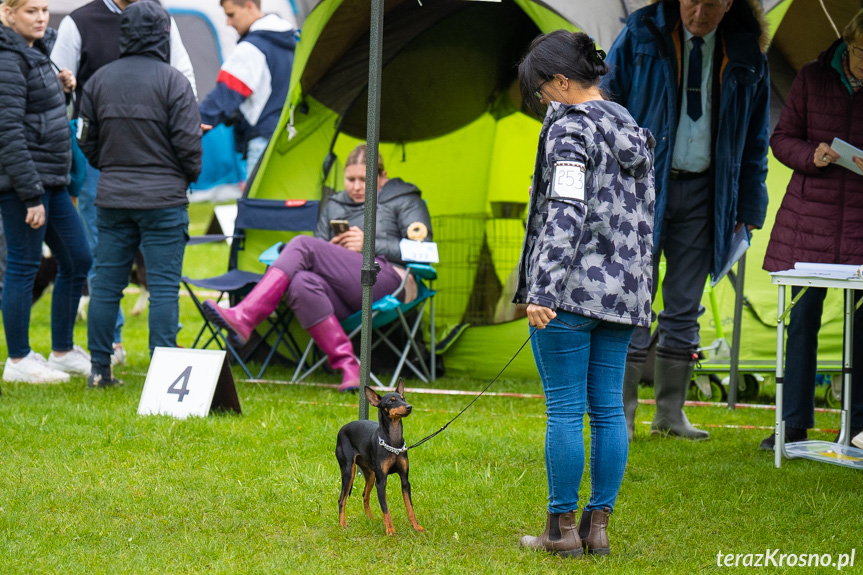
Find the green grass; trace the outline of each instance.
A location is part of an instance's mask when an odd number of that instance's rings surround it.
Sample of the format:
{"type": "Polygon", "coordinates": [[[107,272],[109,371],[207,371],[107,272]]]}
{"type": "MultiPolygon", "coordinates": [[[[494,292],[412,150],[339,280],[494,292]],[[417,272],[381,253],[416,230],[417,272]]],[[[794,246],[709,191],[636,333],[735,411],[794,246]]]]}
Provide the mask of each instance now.
{"type": "MultiPolygon", "coordinates": [[[[544,524],[547,490],[543,454],[545,423],[541,398],[483,397],[443,433],[410,453],[415,512],[426,533],[411,531],[394,476],[389,483],[389,502],[398,535],[387,539],[376,504],[374,521],[364,517],[359,487],[348,501],[348,529],[338,526],[339,471],[333,452],[337,428],[357,416],[356,396],[338,395],[331,387],[236,382],[244,414],[178,420],[136,414],[148,362],[145,314],[128,318],[125,336],[131,359],[121,375],[127,385],[120,389],[85,391],[83,379],[51,386],[3,383],[0,408],[0,573],[372,573],[376,572],[463,573],[746,573],[753,569],[717,567],[717,553],[763,553],[770,548],[785,553],[849,553],[860,544],[860,519],[863,515],[863,479],[857,471],[803,460],[788,461],[774,470],[772,453],[758,452],[757,445],[770,431],[722,425],[772,427],[773,411],[703,407],[687,409],[692,422],[710,427],[712,440],[698,444],[649,436],[650,405],[639,407],[637,437],[631,447],[627,472],[609,529],[613,554],[610,558],[568,560],[520,550],[517,541],[524,534],[539,534],[544,524]]],[[[470,397],[407,393],[415,413],[404,422],[409,443],[437,430],[470,401],[470,397]]],[[[193,276],[215,273],[224,268],[224,247],[198,257],[199,246],[187,251],[186,272],[193,276]]],[[[49,351],[48,297],[33,308],[32,343],[37,351],[49,351]]],[[[187,345],[200,324],[187,297],[182,299],[180,344],[187,345]]],[[[503,380],[490,390],[541,394],[539,382],[503,380]]],[[[433,387],[479,390],[488,382],[442,378],[433,387]]],[[[755,572],[786,573],[836,572],[836,568],[812,569],[769,566],[755,572]]],[[[818,413],[816,428],[838,428],[836,413],[818,413]]],[[[193,205],[193,222],[206,219],[207,207],[193,205]]],[[[273,379],[289,379],[287,367],[267,372],[273,379]]],[[[79,322],[76,342],[86,343],[85,326],[79,322]]],[[[856,552],[855,573],[863,562],[863,547],[856,552]]],[[[772,391],[767,386],[759,401],[770,401],[772,391]]],[[[581,497],[590,496],[586,474],[581,497]]],[[[409,379],[408,387],[429,387],[409,379]]],[[[134,294],[123,301],[130,311],[134,294]]],[[[316,380],[335,383],[331,375],[316,380]]]]}

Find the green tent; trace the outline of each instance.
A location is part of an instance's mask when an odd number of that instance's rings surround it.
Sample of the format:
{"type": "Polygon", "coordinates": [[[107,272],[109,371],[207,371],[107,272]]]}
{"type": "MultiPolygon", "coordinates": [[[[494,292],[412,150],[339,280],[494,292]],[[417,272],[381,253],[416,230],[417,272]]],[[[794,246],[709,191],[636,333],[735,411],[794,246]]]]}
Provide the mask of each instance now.
{"type": "MultiPolygon", "coordinates": [[[[523,220],[540,122],[522,112],[515,67],[532,37],[558,28],[583,29],[609,47],[628,12],[647,2],[608,2],[604,0],[503,0],[499,2],[456,0],[389,0],[385,2],[380,149],[388,173],[419,185],[427,202],[440,255],[435,312],[446,373],[484,378],[494,376],[529,334],[525,318],[506,321],[518,315],[511,303],[511,280],[523,239],[523,220]]],[[[366,0],[323,0],[315,5],[304,21],[293,72],[291,90],[279,125],[248,194],[253,197],[319,199],[342,187],[342,159],[365,136],[366,122],[370,5],[366,0]]],[[[749,258],[746,294],[752,304],[744,315],[744,347],[746,354],[768,359],[774,356],[769,323],[774,320],[776,291],[759,269],[768,232],[759,232],[749,258]]],[[[274,242],[272,234],[250,235],[239,258],[240,268],[261,270],[256,256],[274,242]]],[[[791,173],[771,161],[770,185],[774,214],[791,173]]],[[[537,377],[529,347],[507,371],[507,377],[537,377]]],[[[721,321],[729,333],[734,297],[725,283],[717,288],[721,321]]],[[[703,340],[707,344],[716,337],[710,313],[704,316],[703,340]]],[[[784,15],[790,0],[767,2],[776,14],[784,15]]]]}

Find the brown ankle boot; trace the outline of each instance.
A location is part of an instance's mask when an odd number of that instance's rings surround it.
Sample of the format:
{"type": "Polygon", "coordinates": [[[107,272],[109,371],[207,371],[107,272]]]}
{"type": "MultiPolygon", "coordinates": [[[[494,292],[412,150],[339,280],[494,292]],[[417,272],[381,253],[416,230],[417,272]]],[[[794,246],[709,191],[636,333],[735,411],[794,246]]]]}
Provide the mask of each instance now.
{"type": "Polygon", "coordinates": [[[578,534],[581,539],[586,553],[597,555],[609,555],[610,549],[607,533],[607,526],[610,513],[610,509],[607,507],[600,510],[583,510],[578,527],[578,534]]]}
{"type": "Polygon", "coordinates": [[[575,511],[561,514],[548,513],[545,531],[539,537],[527,536],[521,537],[520,547],[537,550],[543,550],[566,557],[576,557],[583,554],[582,543],[575,525],[575,511]],[[553,521],[557,523],[558,529],[554,529],[553,521]]]}

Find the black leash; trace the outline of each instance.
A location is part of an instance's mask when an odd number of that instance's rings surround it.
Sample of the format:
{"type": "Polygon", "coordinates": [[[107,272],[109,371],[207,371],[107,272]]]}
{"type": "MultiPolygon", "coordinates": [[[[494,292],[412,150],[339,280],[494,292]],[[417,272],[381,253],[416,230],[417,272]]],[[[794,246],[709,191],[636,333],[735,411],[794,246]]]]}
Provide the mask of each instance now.
{"type": "Polygon", "coordinates": [[[404,449],[406,451],[416,447],[431,439],[443,431],[461,415],[491,387],[514,360],[525,346],[530,340],[536,331],[536,329],[532,329],[528,337],[506,364],[484,389],[466,406],[454,417],[442,427],[438,430],[404,449]]]}

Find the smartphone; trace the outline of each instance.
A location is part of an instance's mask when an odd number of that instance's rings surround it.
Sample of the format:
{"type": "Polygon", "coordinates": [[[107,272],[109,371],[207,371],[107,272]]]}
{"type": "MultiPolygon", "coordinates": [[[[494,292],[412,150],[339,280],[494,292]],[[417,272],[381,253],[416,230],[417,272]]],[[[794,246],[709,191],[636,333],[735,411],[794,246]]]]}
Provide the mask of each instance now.
{"type": "Polygon", "coordinates": [[[350,227],[348,220],[330,220],[330,225],[334,235],[338,235],[343,233],[347,231],[350,227]]]}

